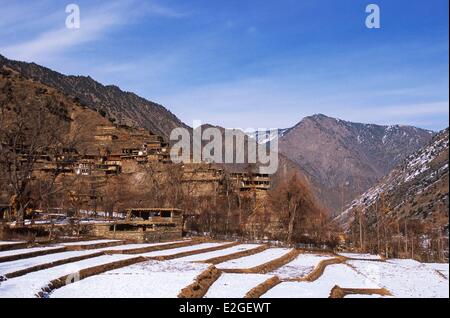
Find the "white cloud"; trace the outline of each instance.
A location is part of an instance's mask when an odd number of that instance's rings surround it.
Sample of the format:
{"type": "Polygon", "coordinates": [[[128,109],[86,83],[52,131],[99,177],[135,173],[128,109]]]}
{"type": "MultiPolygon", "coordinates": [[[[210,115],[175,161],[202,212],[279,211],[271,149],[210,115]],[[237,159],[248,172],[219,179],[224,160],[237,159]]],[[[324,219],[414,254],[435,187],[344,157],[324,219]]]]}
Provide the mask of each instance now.
{"type": "MultiPolygon", "coordinates": [[[[42,63],[50,61],[58,54],[80,45],[95,41],[99,39],[114,28],[131,22],[141,17],[148,15],[154,15],[171,18],[177,18],[187,15],[160,5],[154,2],[148,3],[142,3],[130,0],[128,1],[111,1],[106,5],[95,7],[80,6],[81,12],[81,29],[66,29],[65,24],[66,14],[62,5],[61,10],[51,14],[53,18],[59,14],[61,18],[55,21],[59,22],[51,28],[41,32],[31,39],[16,43],[7,45],[0,47],[0,52],[10,58],[26,61],[37,61],[42,63]]],[[[35,24],[42,20],[35,16],[34,17],[28,16],[29,25],[35,24]]],[[[11,29],[17,28],[17,26],[12,25],[11,29]]],[[[14,24],[10,20],[7,24],[14,24]]],[[[16,6],[15,11],[20,10],[16,6]]],[[[6,23],[2,21],[0,25],[6,23]]]]}

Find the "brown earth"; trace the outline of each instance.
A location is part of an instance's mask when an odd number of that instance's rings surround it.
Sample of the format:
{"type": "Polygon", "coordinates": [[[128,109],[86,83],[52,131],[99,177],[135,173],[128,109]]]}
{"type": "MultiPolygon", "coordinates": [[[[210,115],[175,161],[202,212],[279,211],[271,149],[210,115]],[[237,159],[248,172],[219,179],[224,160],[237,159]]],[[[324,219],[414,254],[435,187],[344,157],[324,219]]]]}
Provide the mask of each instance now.
{"type": "Polygon", "coordinates": [[[388,296],[392,296],[392,295],[388,290],[384,288],[380,289],[360,289],[346,288],[342,288],[337,285],[331,290],[331,292],[329,298],[343,298],[348,295],[354,294],[355,295],[375,295],[388,296]]]}
{"type": "Polygon", "coordinates": [[[178,298],[203,298],[209,289],[212,285],[221,275],[221,271],[214,266],[210,266],[208,269],[203,272],[196,278],[195,282],[190,285],[186,287],[179,293],[178,298]]]}
{"type": "Polygon", "coordinates": [[[249,298],[254,299],[259,298],[263,295],[268,291],[277,285],[282,282],[279,277],[276,276],[269,279],[252,289],[246,294],[244,298],[249,298]]]}

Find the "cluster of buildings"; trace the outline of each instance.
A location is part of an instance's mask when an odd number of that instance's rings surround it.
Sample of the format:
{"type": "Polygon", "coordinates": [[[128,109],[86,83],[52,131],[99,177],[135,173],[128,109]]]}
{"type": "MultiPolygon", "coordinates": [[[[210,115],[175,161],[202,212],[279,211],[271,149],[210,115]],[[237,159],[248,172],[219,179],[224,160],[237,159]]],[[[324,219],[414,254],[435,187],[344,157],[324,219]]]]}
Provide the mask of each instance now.
{"type": "MultiPolygon", "coordinates": [[[[75,147],[56,151],[49,149],[36,158],[35,169],[37,173],[53,173],[73,176],[88,177],[99,182],[107,176],[116,176],[122,174],[132,174],[138,171],[139,166],[158,164],[169,168],[172,163],[170,159],[170,146],[161,137],[142,129],[138,130],[101,125],[97,127],[95,133],[82,139],[75,147]]],[[[96,222],[92,229],[91,234],[102,237],[134,240],[141,242],[180,238],[183,228],[183,211],[173,208],[157,208],[147,209],[137,208],[121,211],[123,218],[103,223],[96,222]]],[[[271,187],[270,176],[251,172],[227,172],[222,167],[215,165],[203,163],[199,164],[183,164],[182,169],[182,186],[190,189],[190,193],[195,197],[215,193],[225,194],[231,187],[241,193],[255,193],[260,196],[264,196],[271,187]]],[[[7,215],[11,215],[11,206],[0,206],[0,220],[4,220],[7,215]]],[[[20,159],[24,161],[29,159],[24,155],[20,159]]]]}

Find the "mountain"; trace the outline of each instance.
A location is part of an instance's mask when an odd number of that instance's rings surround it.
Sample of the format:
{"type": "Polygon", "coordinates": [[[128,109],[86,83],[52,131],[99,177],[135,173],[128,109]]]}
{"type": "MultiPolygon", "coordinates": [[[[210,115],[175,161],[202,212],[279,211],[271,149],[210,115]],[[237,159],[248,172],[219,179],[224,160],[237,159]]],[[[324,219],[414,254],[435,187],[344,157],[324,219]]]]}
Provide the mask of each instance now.
{"type": "Polygon", "coordinates": [[[447,128],[436,135],[430,143],[413,154],[409,156],[376,185],[352,202],[351,206],[335,220],[347,229],[353,220],[354,210],[361,209],[368,219],[374,213],[376,205],[381,205],[381,196],[388,209],[388,217],[395,219],[403,218],[430,221],[439,217],[446,219],[447,229],[448,231],[449,185],[449,129],[447,128]]]}
{"type": "Polygon", "coordinates": [[[23,76],[57,89],[68,96],[72,97],[75,101],[96,111],[109,120],[117,124],[122,125],[145,128],[156,134],[163,136],[168,141],[172,129],[179,127],[188,127],[183,123],[177,117],[161,105],[152,102],[140,97],[133,93],[123,91],[115,86],[105,86],[97,82],[90,77],[80,76],[67,76],[54,71],[34,63],[28,63],[10,60],[0,55],[0,68],[6,66],[17,71],[23,76]]]}
{"type": "Polygon", "coordinates": [[[288,130],[280,137],[279,144],[280,152],[301,167],[308,175],[318,191],[317,195],[325,207],[334,213],[340,212],[346,204],[378,182],[382,177],[386,175],[399,163],[409,155],[430,141],[433,136],[432,132],[414,127],[397,125],[393,126],[385,126],[370,124],[354,123],[333,118],[319,114],[305,118],[296,125],[288,130]]]}
{"type": "Polygon", "coordinates": [[[276,138],[280,138],[284,136],[289,130],[290,129],[276,129],[278,130],[270,131],[256,131],[248,133],[246,134],[250,137],[256,140],[258,144],[264,144],[271,141],[276,138]]]}

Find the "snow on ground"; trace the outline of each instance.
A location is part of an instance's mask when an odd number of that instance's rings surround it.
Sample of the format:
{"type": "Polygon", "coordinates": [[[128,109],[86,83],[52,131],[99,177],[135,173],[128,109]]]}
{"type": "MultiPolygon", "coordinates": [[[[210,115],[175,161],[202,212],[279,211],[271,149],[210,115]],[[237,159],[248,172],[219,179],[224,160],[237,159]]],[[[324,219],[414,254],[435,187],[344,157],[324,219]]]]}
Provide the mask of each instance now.
{"type": "Polygon", "coordinates": [[[26,269],[32,267],[71,258],[85,256],[89,255],[93,255],[99,251],[97,250],[90,250],[86,251],[74,251],[57,253],[30,258],[13,261],[8,262],[0,263],[0,276],[5,276],[6,274],[26,269]]]}
{"type": "Polygon", "coordinates": [[[204,298],[243,298],[250,290],[274,276],[269,275],[257,274],[241,274],[223,273],[219,278],[209,289],[204,298]]]}
{"type": "Polygon", "coordinates": [[[390,291],[395,297],[408,298],[449,298],[449,280],[442,277],[429,267],[423,264],[413,260],[389,260],[385,262],[359,261],[348,261],[356,270],[390,291]]]}
{"type": "Polygon", "coordinates": [[[289,263],[285,265],[270,273],[271,275],[275,275],[283,279],[296,278],[300,278],[305,276],[312,272],[317,265],[322,261],[332,258],[331,256],[328,256],[316,254],[300,254],[296,259],[289,263]]]}
{"type": "Polygon", "coordinates": [[[23,244],[27,242],[24,241],[0,241],[0,246],[10,245],[19,244],[23,244]]]}
{"type": "Polygon", "coordinates": [[[90,241],[81,241],[75,242],[61,243],[61,245],[66,246],[85,246],[101,244],[113,243],[118,242],[123,242],[119,240],[92,240],[90,241]]]}
{"type": "Polygon", "coordinates": [[[202,272],[208,268],[208,264],[191,263],[172,261],[149,261],[111,271],[79,281],[56,290],[49,296],[53,298],[162,298],[176,298],[182,289],[194,282],[197,276],[202,272]]]}
{"type": "Polygon", "coordinates": [[[247,269],[255,267],[269,262],[281,257],[292,250],[285,248],[271,248],[262,252],[252,255],[221,263],[215,266],[220,269],[247,269]]]}
{"type": "Polygon", "coordinates": [[[169,256],[181,253],[190,252],[198,250],[208,249],[209,248],[218,247],[223,245],[230,244],[229,242],[224,242],[220,243],[203,243],[190,246],[183,247],[152,252],[140,254],[141,255],[145,257],[154,257],[165,256],[169,256]]]}
{"type": "Polygon", "coordinates": [[[312,282],[284,282],[274,287],[261,297],[266,298],[328,298],[334,286],[338,285],[342,288],[355,288],[376,289],[380,288],[377,284],[357,272],[345,264],[327,265],[322,276],[312,282]]]}
{"type": "Polygon", "coordinates": [[[27,254],[35,252],[46,251],[51,251],[56,249],[60,249],[64,246],[56,245],[52,246],[40,247],[36,247],[21,249],[5,251],[0,252],[0,258],[8,256],[13,256],[27,254]]]}
{"type": "Polygon", "coordinates": [[[34,272],[18,277],[6,280],[7,281],[0,282],[0,298],[32,298],[51,282],[53,280],[57,279],[66,275],[75,274],[81,270],[84,269],[100,265],[104,265],[112,262],[124,260],[137,257],[134,255],[126,255],[119,254],[115,255],[106,255],[68,264],[58,266],[44,270],[34,272]]]}
{"type": "Polygon", "coordinates": [[[387,296],[376,294],[350,294],[343,297],[346,298],[355,298],[359,299],[364,298],[394,298],[391,296],[387,296]]]}
{"type": "Polygon", "coordinates": [[[161,246],[180,243],[188,242],[190,240],[182,240],[178,241],[169,242],[157,243],[153,243],[133,244],[127,244],[109,247],[100,248],[95,250],[106,251],[125,251],[130,250],[147,248],[152,247],[161,246]]]}
{"type": "Polygon", "coordinates": [[[439,272],[439,273],[443,275],[448,279],[449,279],[449,264],[447,263],[424,263],[425,266],[439,272]]]}
{"type": "Polygon", "coordinates": [[[370,260],[380,260],[382,259],[380,255],[367,254],[351,253],[338,253],[338,255],[351,259],[370,260]]]}
{"type": "Polygon", "coordinates": [[[204,261],[210,259],[227,255],[245,251],[257,248],[261,246],[262,245],[256,244],[243,244],[239,245],[228,248],[221,250],[193,255],[177,259],[180,261],[187,261],[191,262],[198,261],[204,261]]]}

